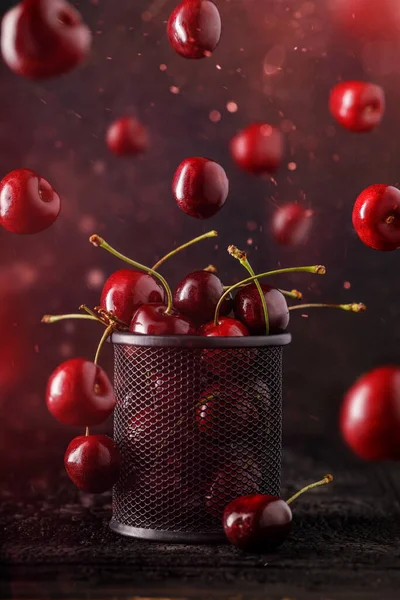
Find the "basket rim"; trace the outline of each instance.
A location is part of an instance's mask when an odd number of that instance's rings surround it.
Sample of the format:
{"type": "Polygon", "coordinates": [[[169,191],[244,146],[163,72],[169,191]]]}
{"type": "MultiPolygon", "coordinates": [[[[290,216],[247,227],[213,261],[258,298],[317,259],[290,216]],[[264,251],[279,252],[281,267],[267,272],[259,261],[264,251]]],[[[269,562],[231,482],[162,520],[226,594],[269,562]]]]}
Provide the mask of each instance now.
{"type": "Polygon", "coordinates": [[[144,347],[166,347],[189,348],[235,348],[258,347],[271,347],[284,346],[290,344],[292,338],[291,334],[287,332],[280,334],[265,336],[222,337],[189,336],[179,335],[159,335],[155,336],[140,334],[133,334],[129,332],[114,332],[110,339],[111,343],[115,345],[124,345],[144,347]]]}

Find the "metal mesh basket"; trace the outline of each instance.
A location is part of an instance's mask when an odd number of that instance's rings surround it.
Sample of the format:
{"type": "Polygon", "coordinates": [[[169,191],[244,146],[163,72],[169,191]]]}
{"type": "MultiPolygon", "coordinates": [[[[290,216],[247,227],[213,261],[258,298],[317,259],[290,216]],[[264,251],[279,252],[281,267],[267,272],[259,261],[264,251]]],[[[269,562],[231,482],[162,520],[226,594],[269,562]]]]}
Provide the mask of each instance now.
{"type": "Polygon", "coordinates": [[[221,517],[225,505],[237,496],[258,492],[280,495],[282,408],[282,347],[290,342],[290,334],[265,337],[215,338],[183,336],[141,336],[116,332],[112,338],[115,354],[115,385],[117,404],[114,416],[114,438],[120,449],[122,457],[121,475],[113,490],[113,518],[110,525],[113,530],[126,535],[155,540],[196,543],[223,540],[221,517]]]}

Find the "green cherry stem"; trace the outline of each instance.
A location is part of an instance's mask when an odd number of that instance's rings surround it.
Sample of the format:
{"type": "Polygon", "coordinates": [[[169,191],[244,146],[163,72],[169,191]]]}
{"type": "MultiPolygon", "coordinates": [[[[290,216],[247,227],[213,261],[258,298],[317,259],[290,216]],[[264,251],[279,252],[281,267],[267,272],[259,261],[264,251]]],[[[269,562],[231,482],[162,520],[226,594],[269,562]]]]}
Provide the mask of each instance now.
{"type": "Polygon", "coordinates": [[[368,309],[363,303],[338,304],[311,303],[309,304],[305,304],[297,305],[289,307],[289,311],[300,309],[319,308],[328,308],[339,309],[345,311],[357,313],[364,312],[368,309]]]}
{"type": "Polygon", "coordinates": [[[42,317],[41,322],[50,324],[58,322],[63,320],[74,319],[81,319],[102,322],[99,318],[88,314],[75,314],[53,315],[49,315],[47,314],[42,317]]]}
{"type": "MultiPolygon", "coordinates": [[[[298,301],[302,300],[303,296],[302,292],[298,291],[299,290],[294,289],[290,291],[281,289],[282,288],[278,288],[279,291],[285,296],[290,298],[294,300],[298,300],[298,301]]],[[[229,289],[232,287],[230,286],[223,286],[224,291],[229,289]]],[[[239,287],[244,287],[248,284],[244,284],[239,287]]]]}
{"type": "Polygon", "coordinates": [[[214,321],[216,327],[218,324],[219,314],[222,303],[228,294],[244,285],[264,277],[287,273],[300,272],[304,272],[314,274],[323,275],[327,272],[325,266],[321,265],[315,265],[313,266],[293,267],[280,269],[262,273],[241,281],[233,285],[226,289],[220,298],[216,307],[214,321]]]}
{"type": "Polygon", "coordinates": [[[334,477],[330,474],[326,474],[321,480],[306,486],[289,498],[286,502],[289,505],[301,495],[306,492],[317,487],[323,486],[328,484],[332,482],[334,477]]]}
{"type": "Polygon", "coordinates": [[[206,239],[218,236],[218,231],[212,230],[185,243],[170,252],[160,259],[152,268],[153,271],[157,270],[160,266],[170,258],[174,256],[181,251],[197,243],[206,239]]]}
{"type": "Polygon", "coordinates": [[[107,327],[104,331],[97,348],[94,360],[94,364],[98,365],[98,361],[101,350],[104,344],[110,335],[111,335],[115,328],[116,327],[112,324],[107,327]]]}
{"type": "Polygon", "coordinates": [[[165,278],[156,271],[137,262],[125,256],[119,252],[111,246],[102,238],[96,234],[94,234],[88,239],[94,246],[99,247],[104,249],[118,258],[136,268],[144,271],[149,273],[159,280],[166,292],[167,296],[167,307],[164,314],[171,314],[173,307],[173,299],[171,290],[165,278]]]}
{"type": "MultiPolygon", "coordinates": [[[[228,246],[228,253],[236,259],[239,260],[240,264],[249,272],[250,276],[255,276],[255,273],[250,264],[247,258],[247,254],[239,249],[233,245],[228,246]]],[[[266,335],[269,336],[269,321],[268,310],[266,301],[261,285],[257,279],[254,282],[254,283],[259,293],[264,315],[266,331],[266,335]]]]}

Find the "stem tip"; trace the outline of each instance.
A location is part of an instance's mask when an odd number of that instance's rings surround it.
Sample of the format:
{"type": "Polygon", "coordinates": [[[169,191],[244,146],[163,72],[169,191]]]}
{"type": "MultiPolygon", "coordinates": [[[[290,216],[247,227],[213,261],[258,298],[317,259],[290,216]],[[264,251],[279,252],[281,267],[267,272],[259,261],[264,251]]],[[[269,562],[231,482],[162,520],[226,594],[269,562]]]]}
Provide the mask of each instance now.
{"type": "Polygon", "coordinates": [[[321,275],[325,275],[326,273],[326,267],[322,265],[316,265],[315,268],[315,273],[321,275]]]}
{"type": "Polygon", "coordinates": [[[99,247],[104,241],[101,237],[96,234],[94,234],[90,236],[89,240],[94,246],[99,247]]]}

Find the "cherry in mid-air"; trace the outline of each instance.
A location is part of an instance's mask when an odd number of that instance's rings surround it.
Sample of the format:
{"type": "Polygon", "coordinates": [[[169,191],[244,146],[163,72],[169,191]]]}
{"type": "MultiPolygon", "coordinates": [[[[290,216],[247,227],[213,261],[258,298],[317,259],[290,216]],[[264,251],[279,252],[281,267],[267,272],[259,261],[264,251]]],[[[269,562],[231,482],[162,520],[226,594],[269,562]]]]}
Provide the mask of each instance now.
{"type": "Polygon", "coordinates": [[[133,316],[130,324],[129,331],[136,334],[159,335],[196,335],[196,327],[188,318],[180,314],[174,308],[167,312],[167,306],[160,303],[144,304],[140,306],[133,316]]]}
{"type": "Polygon", "coordinates": [[[371,83],[360,81],[347,81],[337,84],[331,91],[329,104],[330,112],[337,122],[345,128],[354,132],[369,132],[379,125],[383,117],[385,109],[385,97],[384,90],[379,86],[371,83]]]}
{"type": "Polygon", "coordinates": [[[48,181],[31,170],[27,169],[17,169],[7,174],[0,182],[0,224],[10,232],[20,234],[34,234],[48,228],[56,219],[60,211],[60,198],[48,181]]]}
{"type": "Polygon", "coordinates": [[[108,128],[106,136],[106,142],[109,149],[118,156],[135,155],[140,154],[146,151],[149,145],[149,137],[146,129],[135,117],[122,117],[113,122],[108,128]]]}
{"type": "Polygon", "coordinates": [[[358,0],[329,0],[329,4],[332,16],[341,33],[345,32],[357,40],[364,42],[371,42],[380,41],[389,42],[398,41],[400,29],[400,3],[396,0],[358,0]]]}
{"type": "Polygon", "coordinates": [[[348,391],[343,402],[341,413],[341,429],[343,437],[349,446],[357,455],[366,460],[400,460],[400,367],[392,366],[386,366],[374,369],[361,377],[348,391]]]}
{"type": "Polygon", "coordinates": [[[57,420],[66,425],[87,426],[95,425],[103,422],[110,416],[114,409],[116,401],[112,385],[106,373],[97,365],[90,361],[80,358],[75,358],[62,363],[51,375],[48,382],[46,394],[46,400],[49,411],[57,420]]]}
{"type": "Polygon", "coordinates": [[[289,203],[275,209],[271,224],[271,230],[275,239],[279,244],[286,245],[299,245],[306,241],[312,226],[313,218],[313,211],[309,209],[305,209],[302,205],[295,203],[289,203]]]}
{"type": "MultiPolygon", "coordinates": [[[[259,291],[253,283],[239,289],[234,300],[234,311],[236,319],[243,323],[252,335],[262,335],[265,331],[265,319],[259,291]]],[[[261,288],[264,294],[267,306],[269,321],[269,329],[270,333],[280,333],[287,328],[289,321],[289,312],[286,300],[283,294],[277,289],[265,284],[261,284],[261,288]]]]}
{"type": "Polygon", "coordinates": [[[115,272],[108,278],[103,287],[100,304],[103,309],[113,313],[117,317],[128,325],[137,309],[143,304],[163,302],[165,297],[164,290],[152,276],[140,271],[128,269],[122,269],[115,272]]]}
{"type": "Polygon", "coordinates": [[[360,194],[355,203],[352,217],[353,221],[353,225],[360,239],[368,246],[374,249],[384,251],[391,251],[400,248],[400,191],[396,188],[392,186],[383,184],[376,184],[368,187],[360,194]]]}
{"type": "Polygon", "coordinates": [[[271,173],[277,170],[283,160],[284,154],[284,139],[282,133],[275,127],[267,123],[260,122],[256,122],[242,130],[231,140],[230,149],[233,160],[240,168],[254,174],[262,174],[271,173]]]}
{"type": "Polygon", "coordinates": [[[17,74],[34,79],[48,78],[66,73],[77,66],[85,60],[90,50],[91,42],[91,32],[83,21],[79,12],[70,4],[64,0],[26,0],[11,8],[3,17],[1,29],[1,49],[4,62],[17,74]]]}
{"type": "MultiPolygon", "coordinates": [[[[174,293],[174,305],[177,310],[192,320],[198,326],[202,325],[213,318],[217,304],[224,291],[223,285],[221,281],[215,274],[205,270],[199,270],[191,273],[185,277],[178,285],[174,293]]],[[[228,296],[221,306],[220,314],[225,315],[229,314],[232,308],[232,300],[228,296]]]]}
{"type": "Polygon", "coordinates": [[[101,493],[110,490],[116,482],[118,478],[120,469],[120,456],[118,448],[112,439],[105,435],[96,434],[76,437],[70,443],[65,453],[64,462],[65,468],[69,477],[76,486],[87,493],[101,493]]]}
{"type": "Polygon", "coordinates": [[[167,31],[169,40],[172,47],[178,54],[188,59],[199,59],[211,55],[219,43],[221,35],[221,18],[217,7],[212,0],[184,0],[173,11],[168,21],[167,31]]]}
{"type": "Polygon", "coordinates": [[[185,159],[179,166],[173,178],[172,188],[174,197],[180,209],[190,216],[201,219],[209,218],[215,215],[223,206],[227,198],[229,190],[229,181],[223,168],[218,163],[206,158],[194,157],[185,159]]]}

